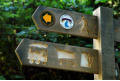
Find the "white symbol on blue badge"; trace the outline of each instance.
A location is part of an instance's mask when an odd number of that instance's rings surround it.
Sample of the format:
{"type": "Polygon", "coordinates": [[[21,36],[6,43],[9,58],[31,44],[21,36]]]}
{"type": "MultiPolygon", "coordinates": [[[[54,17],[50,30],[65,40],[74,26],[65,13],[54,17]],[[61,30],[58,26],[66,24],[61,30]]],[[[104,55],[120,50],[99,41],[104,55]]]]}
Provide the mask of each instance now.
{"type": "Polygon", "coordinates": [[[73,26],[74,22],[71,16],[66,14],[65,14],[61,16],[60,19],[60,23],[63,28],[67,29],[71,29],[73,26]]]}

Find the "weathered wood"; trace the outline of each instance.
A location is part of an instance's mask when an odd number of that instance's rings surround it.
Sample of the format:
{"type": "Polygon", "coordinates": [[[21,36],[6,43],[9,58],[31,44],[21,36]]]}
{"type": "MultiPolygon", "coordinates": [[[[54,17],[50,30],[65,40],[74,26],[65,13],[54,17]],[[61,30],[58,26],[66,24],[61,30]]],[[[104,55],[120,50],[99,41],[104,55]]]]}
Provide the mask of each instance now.
{"type": "Polygon", "coordinates": [[[110,80],[115,79],[115,63],[114,48],[114,33],[113,20],[112,9],[103,7],[99,7],[99,8],[95,10],[93,14],[98,17],[98,38],[93,40],[94,48],[95,50],[96,48],[99,52],[99,74],[95,74],[94,78],[97,79],[108,79],[110,80]]]}
{"type": "Polygon", "coordinates": [[[117,21],[117,19],[114,19],[114,31],[115,29],[114,33],[115,32],[114,38],[115,36],[115,41],[120,42],[120,17],[117,21]]]}
{"type": "Polygon", "coordinates": [[[53,8],[41,6],[39,6],[36,10],[32,16],[32,18],[34,22],[38,29],[51,32],[55,32],[60,33],[69,34],[77,36],[92,38],[96,38],[97,36],[97,17],[95,16],[87,15],[80,13],[79,13],[72,11],[64,10],[53,8]],[[65,14],[70,15],[72,18],[74,22],[73,27],[70,29],[65,29],[61,26],[60,21],[60,17],[65,14]],[[50,25],[48,26],[43,24],[41,20],[41,14],[45,12],[46,11],[47,11],[51,13],[53,15],[54,19],[53,23],[52,24],[54,25],[50,25]]]}
{"type": "Polygon", "coordinates": [[[67,45],[58,44],[54,43],[38,41],[35,40],[23,39],[19,45],[16,49],[15,51],[18,57],[21,64],[24,65],[34,66],[50,68],[60,69],[67,70],[83,72],[92,73],[96,73],[97,75],[98,71],[98,52],[99,51],[88,48],[79,47],[67,45]]]}

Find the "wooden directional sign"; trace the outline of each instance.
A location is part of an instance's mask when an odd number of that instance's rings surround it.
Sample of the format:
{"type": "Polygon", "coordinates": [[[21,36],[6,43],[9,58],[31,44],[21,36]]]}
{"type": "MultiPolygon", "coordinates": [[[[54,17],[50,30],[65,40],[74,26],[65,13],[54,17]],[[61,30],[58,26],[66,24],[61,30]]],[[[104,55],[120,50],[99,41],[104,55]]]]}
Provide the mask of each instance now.
{"type": "Polygon", "coordinates": [[[92,73],[96,73],[97,75],[98,71],[98,52],[99,51],[88,48],[79,47],[66,45],[58,44],[47,42],[37,41],[35,40],[23,39],[15,51],[19,60],[22,65],[36,66],[40,67],[53,68],[67,70],[83,72],[92,73]]]}
{"type": "Polygon", "coordinates": [[[34,13],[32,17],[33,20],[38,29],[46,31],[56,32],[61,33],[70,34],[72,35],[85,37],[92,38],[96,38],[97,36],[97,17],[95,16],[87,15],[80,13],[79,13],[72,11],[64,10],[53,8],[41,6],[39,6],[34,13]]]}

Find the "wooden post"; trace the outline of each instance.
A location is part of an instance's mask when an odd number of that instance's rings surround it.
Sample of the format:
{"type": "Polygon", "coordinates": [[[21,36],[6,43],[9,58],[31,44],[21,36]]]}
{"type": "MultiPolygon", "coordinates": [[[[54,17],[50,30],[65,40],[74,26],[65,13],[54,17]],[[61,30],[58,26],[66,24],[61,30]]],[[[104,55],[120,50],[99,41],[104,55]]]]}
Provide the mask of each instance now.
{"type": "Polygon", "coordinates": [[[115,79],[115,62],[114,47],[114,33],[113,20],[112,9],[103,7],[101,7],[97,8],[93,13],[95,17],[96,15],[98,18],[98,37],[97,39],[93,39],[94,50],[95,49],[97,49],[99,52],[99,74],[95,74],[94,77],[94,79],[104,79],[102,80],[107,79],[108,81],[108,79],[110,80],[115,79]]]}

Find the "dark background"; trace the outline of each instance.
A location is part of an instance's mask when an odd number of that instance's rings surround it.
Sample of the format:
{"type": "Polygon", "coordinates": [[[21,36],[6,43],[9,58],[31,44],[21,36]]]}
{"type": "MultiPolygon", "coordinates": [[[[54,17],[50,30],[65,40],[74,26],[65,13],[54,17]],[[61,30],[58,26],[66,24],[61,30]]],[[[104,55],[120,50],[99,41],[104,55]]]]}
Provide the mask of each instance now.
{"type": "MultiPolygon", "coordinates": [[[[93,10],[100,6],[108,7],[113,9],[113,14],[115,19],[116,18],[120,17],[120,1],[118,0],[0,0],[0,79],[45,79],[69,79],[81,79],[79,80],[86,79],[94,79],[94,78],[93,74],[82,73],[78,72],[67,71],[52,69],[45,68],[41,68],[25,66],[21,66],[16,56],[14,51],[21,40],[21,39],[26,38],[43,41],[65,44],[77,46],[92,48],[93,46],[92,41],[93,43],[92,39],[89,39],[77,37],[69,35],[59,34],[51,32],[50,33],[43,31],[38,31],[35,26],[31,18],[33,13],[39,5],[56,8],[70,10],[83,13],[86,14],[92,15],[93,10]]],[[[120,63],[120,43],[115,42],[115,51],[116,63],[120,63]]]]}

